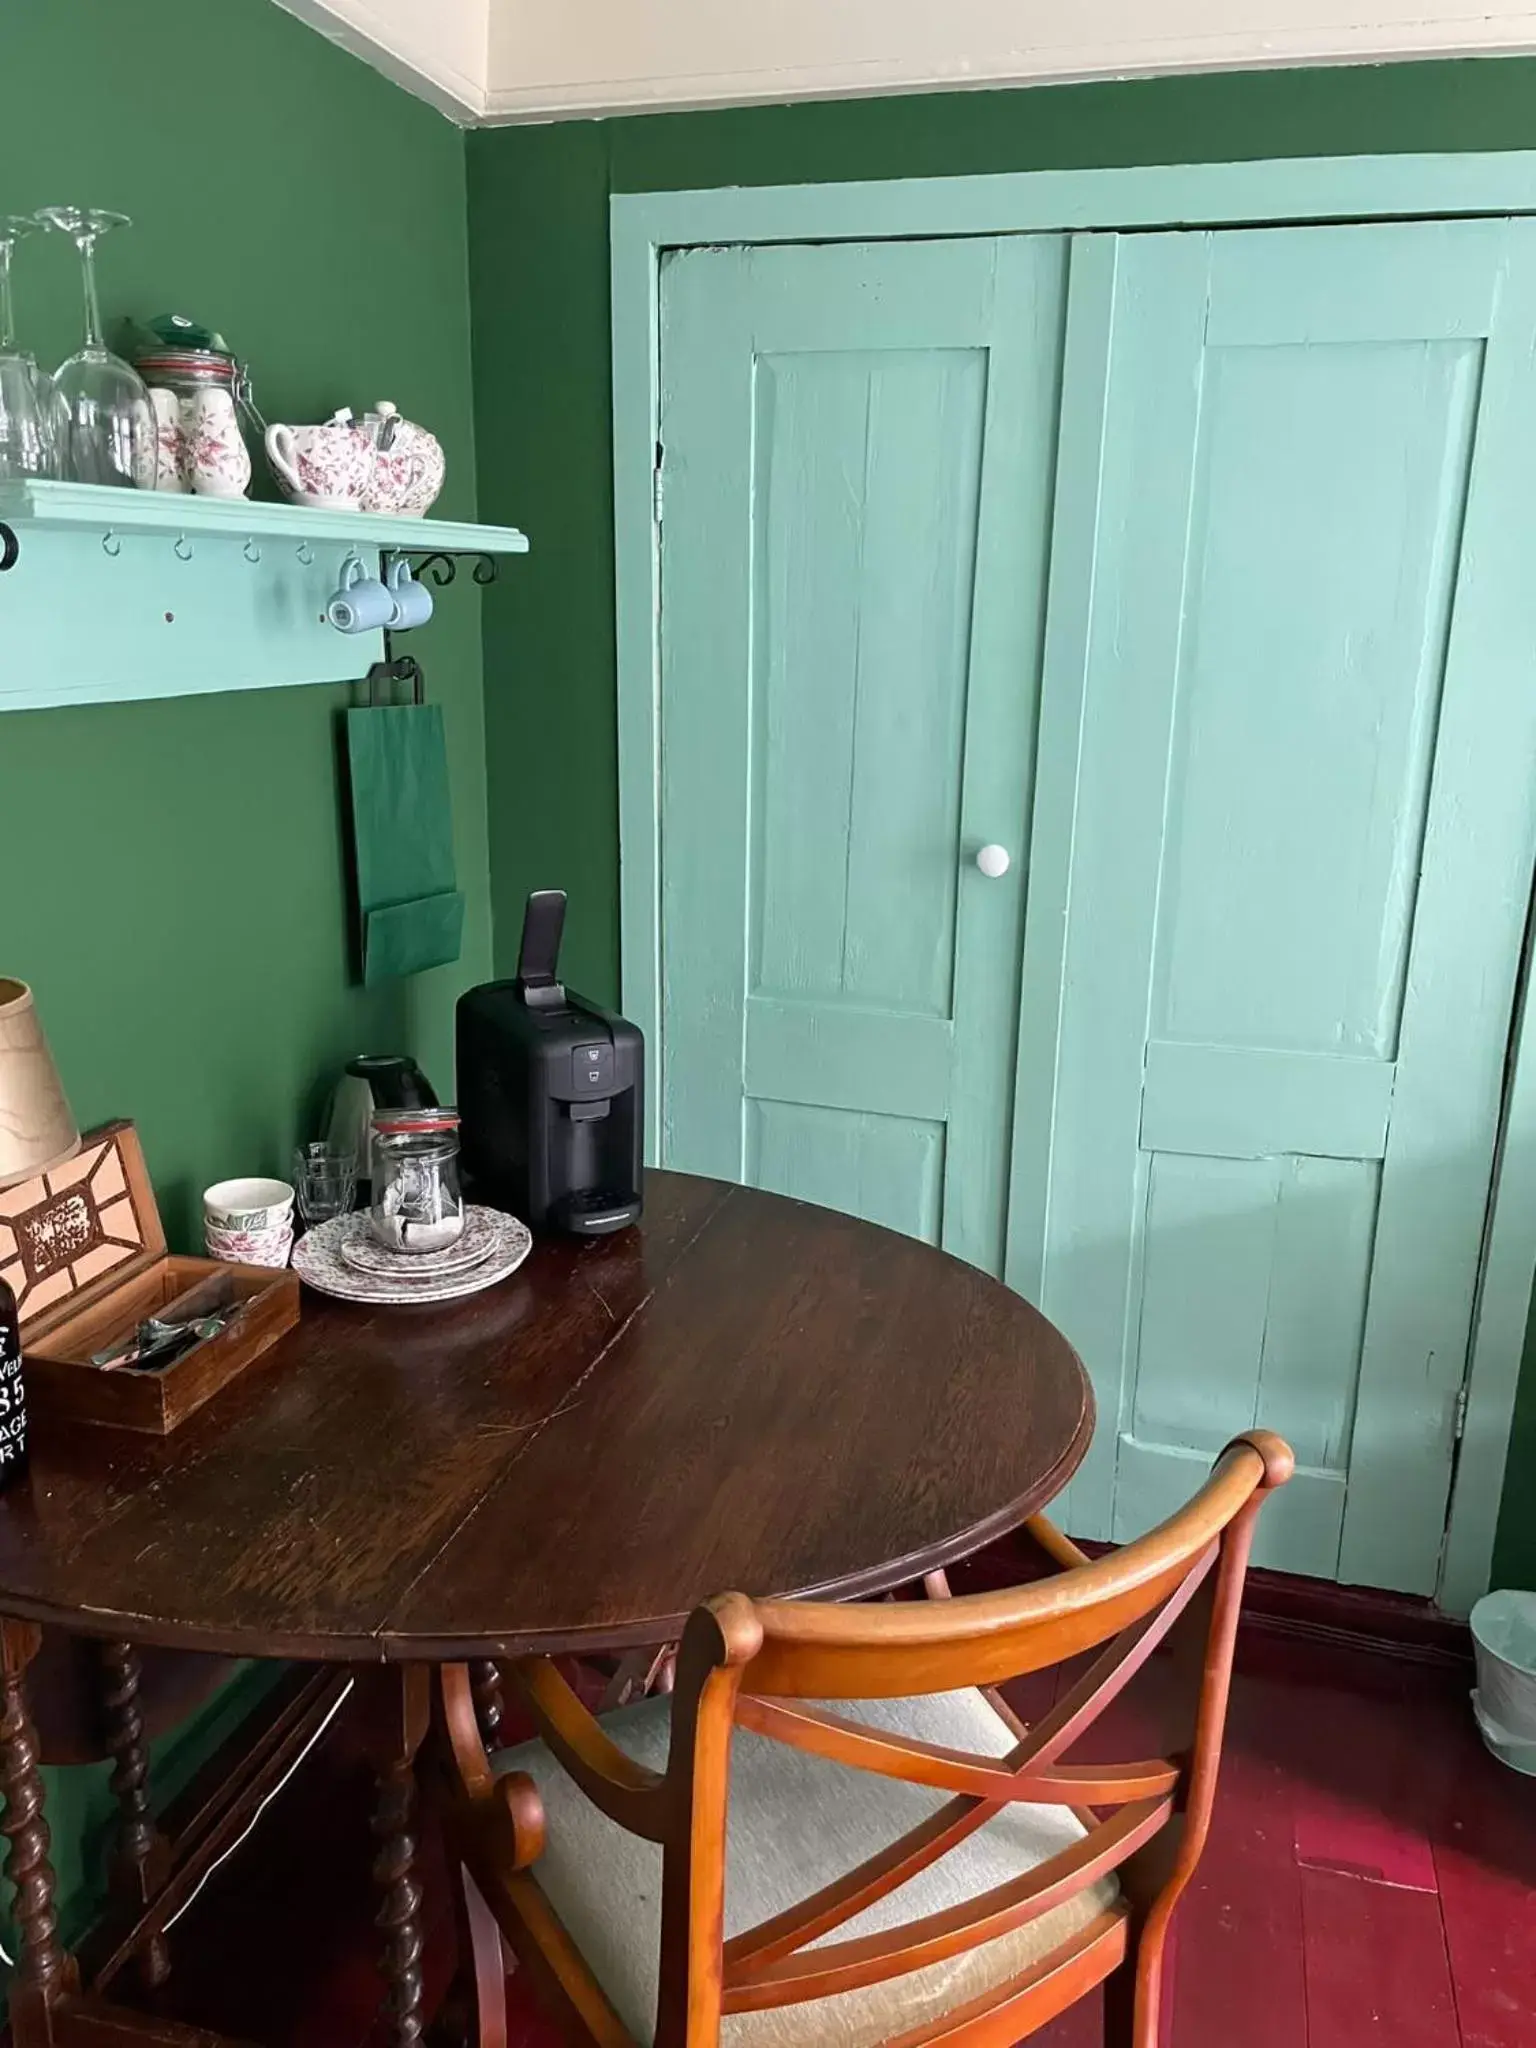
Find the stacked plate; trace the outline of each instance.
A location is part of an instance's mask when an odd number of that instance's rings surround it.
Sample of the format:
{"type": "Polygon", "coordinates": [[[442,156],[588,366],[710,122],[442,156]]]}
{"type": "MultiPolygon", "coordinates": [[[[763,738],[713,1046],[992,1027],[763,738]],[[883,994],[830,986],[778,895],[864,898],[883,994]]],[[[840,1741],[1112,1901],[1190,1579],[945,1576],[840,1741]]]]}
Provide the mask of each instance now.
{"type": "Polygon", "coordinates": [[[314,1227],[295,1245],[291,1263],[304,1281],[316,1290],[343,1299],[373,1303],[440,1302],[474,1294],[508,1277],[526,1258],[533,1242],[526,1226],[514,1217],[472,1204],[466,1208],[464,1232],[455,1245],[433,1253],[397,1252],[383,1247],[373,1235],[367,1212],[350,1213],[314,1227]]]}

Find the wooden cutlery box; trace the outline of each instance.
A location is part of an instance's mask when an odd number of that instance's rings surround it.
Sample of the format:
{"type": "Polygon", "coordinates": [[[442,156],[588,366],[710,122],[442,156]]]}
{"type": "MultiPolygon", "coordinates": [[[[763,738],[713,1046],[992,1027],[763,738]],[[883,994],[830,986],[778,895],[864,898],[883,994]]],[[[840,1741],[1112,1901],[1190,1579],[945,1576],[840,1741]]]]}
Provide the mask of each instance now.
{"type": "Polygon", "coordinates": [[[299,1318],[299,1279],[293,1272],[169,1254],[137,1132],[124,1120],[87,1134],[75,1156],[51,1171],[0,1192],[0,1274],[12,1287],[20,1308],[25,1392],[32,1426],[72,1419],[166,1436],[264,1354],[299,1318]],[[241,1306],[229,1325],[160,1369],[98,1368],[90,1360],[199,1283],[209,1283],[210,1299],[241,1306]]]}

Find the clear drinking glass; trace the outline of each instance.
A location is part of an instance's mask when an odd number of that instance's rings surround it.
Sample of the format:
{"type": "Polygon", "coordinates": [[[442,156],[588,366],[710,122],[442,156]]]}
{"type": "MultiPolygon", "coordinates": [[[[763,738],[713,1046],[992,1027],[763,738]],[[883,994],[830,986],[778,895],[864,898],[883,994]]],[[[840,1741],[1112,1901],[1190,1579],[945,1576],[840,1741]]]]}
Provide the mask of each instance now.
{"type": "Polygon", "coordinates": [[[67,475],[81,482],[153,488],[156,462],[156,432],[153,412],[144,383],[129,364],[106,348],[102,340],[93,257],[98,239],[113,228],[131,224],[125,215],[90,208],[51,206],[40,209],[36,218],[49,228],[69,235],[80,253],[84,288],[85,336],[82,348],[59,366],[54,379],[68,413],[68,438],[62,467],[67,475]]]}
{"type": "Polygon", "coordinates": [[[41,225],[34,217],[0,215],[0,479],[56,476],[57,453],[54,408],[56,396],[51,380],[39,369],[34,356],[18,346],[15,331],[11,271],[13,251],[18,243],[41,225]]]}
{"type": "Polygon", "coordinates": [[[294,1156],[294,1179],[298,1208],[305,1224],[310,1227],[351,1211],[356,1203],[357,1159],[354,1152],[325,1142],[314,1142],[298,1148],[294,1156]]]}

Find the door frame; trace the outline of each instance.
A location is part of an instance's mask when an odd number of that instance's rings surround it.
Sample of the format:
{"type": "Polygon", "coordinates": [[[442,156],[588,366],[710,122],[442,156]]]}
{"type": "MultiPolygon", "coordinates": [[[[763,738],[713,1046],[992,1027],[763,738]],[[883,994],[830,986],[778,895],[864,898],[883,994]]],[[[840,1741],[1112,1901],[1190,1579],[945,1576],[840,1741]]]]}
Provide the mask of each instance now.
{"type": "MultiPolygon", "coordinates": [[[[658,1056],[661,1041],[659,856],[660,552],[658,505],[660,298],[662,260],[669,251],[712,245],[1255,225],[1536,214],[1536,151],[1266,160],[1238,163],[616,194],[610,200],[622,1001],[658,1056]]],[[[1517,997],[1502,1132],[1495,1160],[1464,1393],[1464,1419],[1437,1593],[1442,1608],[1464,1614],[1489,1583],[1536,1261],[1536,1013],[1527,961],[1517,997]]],[[[647,1107],[647,1156],[656,1157],[660,1104],[653,1088],[647,1107]]],[[[1041,1020],[1024,1014],[1019,1042],[1042,1054],[1041,1020]]],[[[1052,735],[1043,723],[1036,776],[1052,735]]]]}

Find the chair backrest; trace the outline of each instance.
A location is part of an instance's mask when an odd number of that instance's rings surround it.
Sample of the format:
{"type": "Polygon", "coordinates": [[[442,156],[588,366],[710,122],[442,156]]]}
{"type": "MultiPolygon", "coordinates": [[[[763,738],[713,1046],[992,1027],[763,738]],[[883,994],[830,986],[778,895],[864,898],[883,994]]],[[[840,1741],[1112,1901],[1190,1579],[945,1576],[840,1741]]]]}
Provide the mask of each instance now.
{"type": "MultiPolygon", "coordinates": [[[[659,2042],[714,2043],[722,2013],[816,1999],[918,1970],[1008,1933],[1118,1870],[1127,1902],[1119,1917],[1167,1916],[1202,1850],[1214,1795],[1238,1614],[1255,1518],[1265,1496],[1292,1475],[1294,1459],[1281,1439],[1258,1430],[1229,1444],[1200,1493],[1168,1522],[1116,1552],[1014,1590],[943,1600],[845,1606],[721,1596],[692,1616],[679,1655],[668,1778],[674,1818],[665,1841],[659,2042]],[[952,1794],[929,1820],[794,1908],[724,1941],[725,1845],[732,1737],[737,1726],[838,1763],[952,1794]],[[967,1905],[855,1941],[825,1942],[827,1936],[947,1854],[1013,1802],[1071,1807],[1087,1829],[1080,1843],[967,1905]],[[814,1703],[904,1697],[995,1685],[1097,1650],[1092,1663],[1033,1728],[1011,1719],[1019,1741],[1002,1759],[905,1739],[814,1703]],[[1169,1637],[1182,1654],[1179,1735],[1164,1754],[1112,1764],[1073,1764],[1066,1755],[1169,1637]]],[[[943,2040],[1016,2038],[978,2020],[974,2035],[944,2031],[943,2040]]]]}

